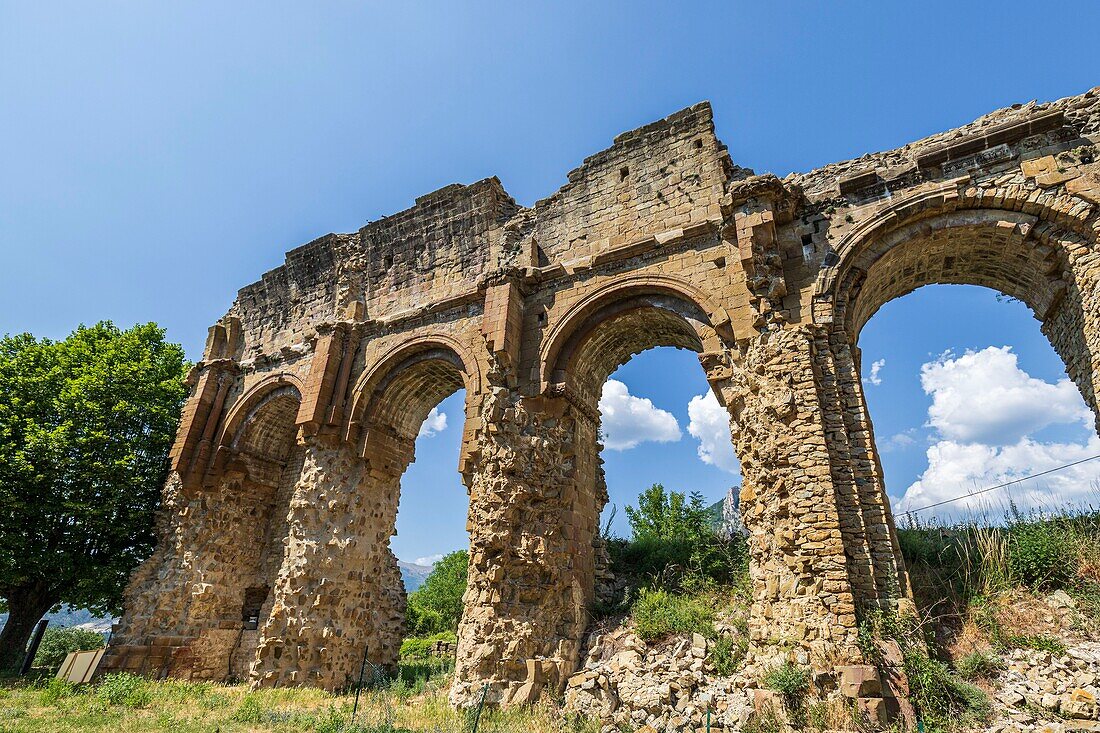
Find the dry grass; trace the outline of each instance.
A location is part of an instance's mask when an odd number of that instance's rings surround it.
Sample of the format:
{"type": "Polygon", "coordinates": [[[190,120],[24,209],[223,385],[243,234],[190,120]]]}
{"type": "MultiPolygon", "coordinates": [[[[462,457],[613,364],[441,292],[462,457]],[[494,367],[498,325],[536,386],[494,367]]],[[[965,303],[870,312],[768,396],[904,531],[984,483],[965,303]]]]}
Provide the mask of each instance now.
{"type": "MultiPolygon", "coordinates": [[[[354,695],[334,695],[311,689],[280,689],[249,692],[246,686],[139,680],[132,682],[132,694],[122,701],[109,702],[102,686],[75,688],[53,682],[0,688],[0,731],[7,733],[147,733],[163,731],[179,733],[393,733],[400,731],[463,732],[471,730],[468,714],[450,707],[445,696],[450,681],[442,676],[412,689],[400,683],[384,689],[363,692],[355,724],[350,723],[354,695]]],[[[565,719],[551,703],[531,708],[484,712],[478,733],[579,733],[595,730],[588,722],[565,719]]]]}

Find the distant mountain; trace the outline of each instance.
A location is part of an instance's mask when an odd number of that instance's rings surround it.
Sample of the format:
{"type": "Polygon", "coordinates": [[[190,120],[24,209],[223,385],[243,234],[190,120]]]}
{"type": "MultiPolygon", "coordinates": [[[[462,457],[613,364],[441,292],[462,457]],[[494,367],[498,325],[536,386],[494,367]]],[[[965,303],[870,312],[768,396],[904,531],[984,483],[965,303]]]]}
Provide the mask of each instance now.
{"type": "Polygon", "coordinates": [[[404,584],[406,593],[411,593],[421,586],[435,565],[420,565],[409,562],[402,561],[398,561],[399,566],[404,584]]]}
{"type": "Polygon", "coordinates": [[[726,498],[717,502],[707,508],[711,527],[727,538],[735,534],[746,534],[740,515],[739,504],[740,486],[733,486],[728,490],[726,498]]]}
{"type": "MultiPolygon", "coordinates": [[[[50,622],[48,627],[80,627],[103,633],[109,632],[113,622],[113,618],[96,616],[86,609],[74,609],[67,606],[63,606],[57,613],[49,613],[44,617],[50,622]]],[[[4,613],[0,615],[0,628],[6,623],[8,614],[4,613]]]]}

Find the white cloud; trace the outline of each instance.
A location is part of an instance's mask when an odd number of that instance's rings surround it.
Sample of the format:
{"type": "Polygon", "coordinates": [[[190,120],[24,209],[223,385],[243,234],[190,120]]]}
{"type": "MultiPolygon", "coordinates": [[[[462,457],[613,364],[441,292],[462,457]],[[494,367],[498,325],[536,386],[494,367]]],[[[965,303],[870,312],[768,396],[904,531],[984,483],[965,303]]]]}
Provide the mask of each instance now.
{"type": "Polygon", "coordinates": [[[675,417],[669,412],[655,407],[651,400],[630,395],[627,386],[618,380],[610,379],[604,385],[599,404],[602,419],[603,441],[606,448],[612,450],[627,450],[647,441],[658,442],[675,442],[681,438],[680,427],[675,417]]]}
{"type": "Polygon", "coordinates": [[[417,558],[413,562],[413,564],[423,566],[429,567],[433,566],[445,556],[445,553],[438,553],[429,556],[417,558]]]}
{"type": "MultiPolygon", "coordinates": [[[[1069,378],[1050,383],[1031,376],[1020,368],[1010,347],[991,347],[957,357],[947,353],[921,367],[921,384],[931,398],[927,426],[933,429],[932,443],[927,450],[928,466],[918,480],[908,487],[898,506],[899,513],[995,486],[1100,454],[1100,438],[1094,433],[1092,415],[1069,378]],[[1081,442],[1039,442],[1032,434],[1050,425],[1081,425],[1081,442]]],[[[1100,478],[1100,459],[970,498],[961,499],[934,511],[944,516],[970,511],[999,513],[1012,502],[1022,509],[1047,508],[1096,500],[1100,478]]]]}
{"type": "Polygon", "coordinates": [[[928,412],[928,424],[949,440],[1000,445],[1010,445],[1049,425],[1079,422],[1087,426],[1092,425],[1092,417],[1075,385],[1067,377],[1053,384],[1031,376],[1019,368],[1016,355],[1007,347],[989,347],[978,352],[970,351],[959,357],[947,353],[921,367],[921,383],[924,391],[934,398],[928,412]]]}
{"type": "Polygon", "coordinates": [[[447,426],[447,416],[445,412],[440,412],[437,407],[433,407],[422,425],[418,433],[418,437],[431,437],[444,430],[447,426]]]}
{"type": "Polygon", "coordinates": [[[874,361],[871,365],[870,374],[866,377],[866,381],[872,385],[877,386],[882,384],[882,379],[880,373],[886,362],[885,358],[874,361]]]}
{"type": "MultiPolygon", "coordinates": [[[[928,467],[917,481],[909,487],[899,505],[899,513],[990,487],[1100,454],[1100,438],[1094,435],[1082,443],[1041,443],[1025,438],[1010,447],[942,440],[927,448],[928,467]]],[[[999,514],[1011,501],[1023,509],[1051,507],[1096,501],[1100,479],[1100,459],[970,498],[964,498],[943,507],[938,513],[947,515],[967,511],[992,511],[999,514]]]]}
{"type": "Polygon", "coordinates": [[[700,459],[705,463],[710,464],[730,473],[740,474],[740,467],[732,443],[728,412],[718,401],[713,392],[709,391],[705,394],[693,397],[688,406],[689,422],[688,431],[699,443],[697,449],[700,459]]]}
{"type": "Polygon", "coordinates": [[[912,428],[905,431],[892,435],[880,444],[880,447],[883,452],[890,452],[896,450],[902,450],[911,446],[916,442],[914,435],[917,431],[912,428]]]}

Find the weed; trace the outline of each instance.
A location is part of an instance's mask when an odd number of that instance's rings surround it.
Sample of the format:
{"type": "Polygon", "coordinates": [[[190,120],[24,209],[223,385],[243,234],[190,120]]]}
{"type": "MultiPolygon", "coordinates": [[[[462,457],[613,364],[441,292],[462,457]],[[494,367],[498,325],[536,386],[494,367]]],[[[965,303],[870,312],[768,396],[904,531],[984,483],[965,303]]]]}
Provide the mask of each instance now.
{"type": "Polygon", "coordinates": [[[715,673],[721,676],[730,676],[734,674],[747,654],[748,648],[748,641],[747,636],[741,635],[735,637],[723,634],[718,637],[710,648],[708,659],[713,668],[715,673]]]}
{"type": "Polygon", "coordinates": [[[74,685],[66,680],[54,679],[50,679],[45,684],[40,695],[40,701],[42,705],[47,706],[56,705],[58,701],[72,696],[77,693],[74,685]]]}
{"type": "Polygon", "coordinates": [[[695,598],[671,593],[663,590],[643,590],[633,607],[633,614],[638,636],[647,641],[659,639],[675,633],[688,633],[697,632],[709,637],[714,637],[713,612],[695,598]]]}
{"type": "Polygon", "coordinates": [[[977,650],[964,657],[956,664],[956,668],[961,677],[967,680],[989,679],[1005,668],[1004,661],[997,655],[989,651],[977,650]]]}
{"type": "Polygon", "coordinates": [[[146,679],[127,673],[116,673],[105,676],[96,688],[96,695],[99,700],[108,705],[116,705],[131,708],[141,708],[149,704],[151,696],[146,679]]]}

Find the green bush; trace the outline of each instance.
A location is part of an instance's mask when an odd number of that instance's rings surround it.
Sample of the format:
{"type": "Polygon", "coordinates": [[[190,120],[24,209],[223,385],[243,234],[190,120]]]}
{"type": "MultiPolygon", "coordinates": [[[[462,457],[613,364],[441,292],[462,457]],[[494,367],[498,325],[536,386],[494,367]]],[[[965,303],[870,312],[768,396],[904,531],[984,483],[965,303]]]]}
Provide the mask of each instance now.
{"type": "Polygon", "coordinates": [[[675,591],[692,584],[729,584],[735,582],[747,569],[747,551],[744,537],[723,538],[715,531],[713,514],[705,504],[701,494],[693,493],[688,497],[678,491],[667,492],[661,484],[655,484],[638,496],[638,509],[627,505],[626,509],[632,532],[632,539],[606,538],[612,570],[616,575],[636,580],[634,585],[649,584],[675,591]]]}
{"type": "Polygon", "coordinates": [[[766,671],[761,679],[762,684],[767,688],[780,693],[788,700],[795,700],[805,694],[809,688],[810,678],[807,670],[787,660],[782,664],[766,671]]]}
{"type": "Polygon", "coordinates": [[[231,718],[236,722],[254,725],[264,723],[266,718],[265,712],[258,698],[252,694],[248,694],[243,699],[239,706],[234,712],[231,718]]]}
{"type": "Polygon", "coordinates": [[[691,597],[669,593],[664,590],[643,589],[633,607],[632,612],[638,636],[647,641],[659,639],[675,633],[690,633],[697,632],[710,637],[714,637],[713,612],[703,604],[691,597]]]}
{"type": "Polygon", "coordinates": [[[1013,579],[1032,588],[1046,590],[1065,588],[1073,577],[1077,563],[1076,552],[1069,534],[1054,521],[1021,521],[1010,527],[1009,564],[1013,579]]]}
{"type": "Polygon", "coordinates": [[[922,651],[916,648],[911,648],[904,653],[903,667],[910,685],[910,700],[927,731],[940,731],[954,729],[960,723],[964,726],[977,724],[987,718],[991,709],[989,701],[984,692],[978,688],[954,677],[946,666],[939,661],[931,659],[922,651]]]}
{"type": "Polygon", "coordinates": [[[144,678],[127,673],[116,673],[105,675],[96,688],[96,696],[104,703],[132,708],[138,708],[145,707],[150,702],[151,696],[147,682],[144,678]]]}
{"type": "Polygon", "coordinates": [[[735,637],[723,634],[716,639],[710,649],[707,659],[713,668],[715,673],[721,676],[730,676],[735,673],[748,651],[748,641],[747,636],[741,636],[735,637]]]}
{"type": "Polygon", "coordinates": [[[964,657],[955,665],[960,676],[969,681],[992,678],[1005,667],[1004,662],[1000,657],[990,651],[979,650],[970,653],[964,657]]]}
{"type": "Polygon", "coordinates": [[[424,637],[409,637],[403,640],[399,653],[401,659],[427,659],[432,657],[430,650],[434,643],[440,641],[457,643],[457,636],[452,632],[447,631],[424,637]]]}
{"type": "Polygon", "coordinates": [[[66,680],[51,678],[45,682],[40,697],[40,703],[44,706],[51,706],[56,704],[59,700],[73,696],[76,691],[75,685],[66,680]]]}
{"type": "Polygon", "coordinates": [[[104,637],[101,633],[86,629],[74,627],[47,627],[34,660],[34,666],[47,668],[52,671],[59,669],[65,658],[71,652],[93,650],[104,646],[104,637]]]}

